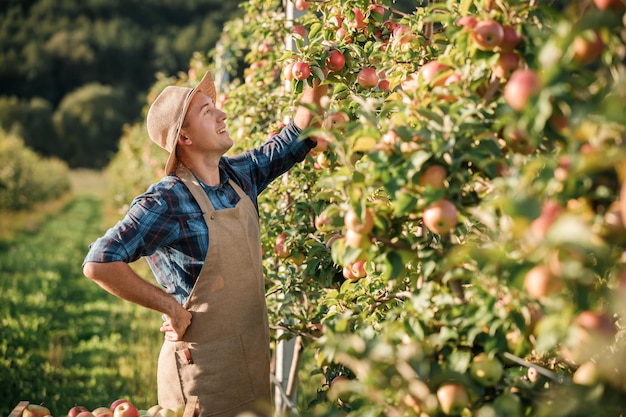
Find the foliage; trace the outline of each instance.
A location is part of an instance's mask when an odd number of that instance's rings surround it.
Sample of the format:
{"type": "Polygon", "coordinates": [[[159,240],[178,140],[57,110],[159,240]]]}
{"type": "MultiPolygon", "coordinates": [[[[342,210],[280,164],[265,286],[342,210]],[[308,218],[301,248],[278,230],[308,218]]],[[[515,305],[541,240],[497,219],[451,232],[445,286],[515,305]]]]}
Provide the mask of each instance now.
{"type": "Polygon", "coordinates": [[[63,158],[73,167],[93,167],[100,168],[104,167],[116,150],[124,122],[135,109],[129,105],[121,91],[112,87],[99,84],[88,84],[65,96],[54,115],[53,120],[58,136],[62,138],[63,158]]]}
{"type": "Polygon", "coordinates": [[[88,244],[101,233],[102,200],[83,196],[77,198],[45,222],[38,231],[26,230],[0,242],[0,290],[3,294],[0,306],[0,393],[3,399],[0,403],[0,414],[7,416],[15,405],[23,400],[46,405],[55,416],[64,416],[73,405],[80,404],[92,410],[100,406],[109,406],[115,398],[130,397],[140,407],[148,407],[156,403],[156,362],[161,339],[158,329],[161,319],[159,315],[111,296],[82,275],[81,264],[88,244]]]}
{"type": "Polygon", "coordinates": [[[57,198],[70,189],[68,165],[56,158],[44,158],[25,146],[22,139],[13,134],[8,134],[0,130],[0,209],[9,210],[16,210],[27,209],[40,202],[47,201],[57,198]]]}
{"type": "Polygon", "coordinates": [[[52,121],[54,110],[49,102],[41,98],[34,98],[29,100],[21,99],[14,97],[0,97],[0,128],[7,132],[11,132],[20,137],[23,138],[25,146],[44,156],[48,156],[61,155],[57,148],[59,145],[52,121]]]}
{"type": "MultiPolygon", "coordinates": [[[[122,96],[126,108],[122,111],[118,105],[111,108],[124,123],[132,123],[139,119],[142,100],[158,72],[173,74],[185,69],[193,51],[212,49],[219,36],[222,23],[237,13],[238,2],[227,2],[211,0],[197,0],[173,3],[169,1],[142,1],[92,0],[79,2],[38,0],[28,1],[11,1],[0,1],[0,80],[3,109],[9,103],[18,107],[8,109],[19,117],[11,120],[7,112],[0,116],[2,126],[7,130],[16,125],[21,131],[27,145],[46,155],[60,157],[73,166],[100,168],[108,163],[109,151],[115,150],[120,133],[116,121],[114,129],[118,136],[107,136],[108,129],[104,131],[101,148],[87,150],[100,158],[93,160],[76,147],[68,147],[62,131],[46,130],[52,123],[52,115],[65,97],[95,83],[105,85],[122,96]]],[[[99,121],[97,113],[95,123],[110,123],[106,116],[99,121]]]]}
{"type": "MultiPolygon", "coordinates": [[[[234,152],[262,143],[292,113],[303,84],[317,79],[333,86],[318,125],[305,133],[328,142],[328,150],[313,154],[264,192],[260,205],[271,323],[291,336],[301,336],[314,362],[303,367],[322,379],[318,386],[308,386],[303,377],[298,406],[299,415],[437,416],[442,414],[532,416],[625,415],[624,314],[626,283],[623,272],[624,228],[621,192],[624,175],[626,125],[621,111],[626,89],[624,9],[600,10],[591,2],[474,1],[415,3],[412,12],[397,9],[391,1],[381,0],[382,16],[365,0],[312,2],[296,22],[287,22],[279,1],[250,0],[244,4],[245,15],[228,23],[218,50],[210,53],[232,79],[222,87],[218,102],[230,116],[229,128],[237,143],[234,152]],[[462,17],[499,23],[522,35],[521,41],[510,47],[485,48],[477,42],[470,26],[460,24],[462,17]],[[540,84],[519,107],[506,92],[516,68],[530,69],[540,84]],[[456,212],[451,230],[440,232],[426,219],[430,206],[443,200],[451,202],[456,212]],[[503,372],[495,383],[487,383],[472,371],[474,360],[482,355],[495,359],[503,372]],[[449,383],[460,384],[468,398],[457,410],[447,411],[441,392],[449,383]],[[308,62],[313,74],[305,81],[283,79],[281,69],[295,61],[308,62]],[[363,220],[368,212],[374,218],[372,231],[356,234],[343,221],[351,209],[363,220]],[[366,89],[357,80],[364,67],[376,68],[377,76],[390,84],[366,89]],[[326,59],[334,48],[345,54],[346,66],[338,72],[326,72],[326,59]],[[294,34],[296,48],[286,51],[282,46],[292,23],[305,25],[306,40],[294,34]],[[587,57],[579,55],[578,44],[600,35],[601,41],[587,57]],[[290,256],[274,254],[275,240],[283,233],[290,256]],[[440,184],[424,176],[435,165],[446,173],[440,184]],[[365,261],[365,278],[349,277],[355,261],[365,261]],[[433,78],[426,74],[427,63],[436,61],[446,67],[433,78]],[[503,69],[501,59],[508,52],[516,53],[516,65],[503,69]]],[[[211,66],[196,58],[177,82],[186,84],[211,66]]]]}

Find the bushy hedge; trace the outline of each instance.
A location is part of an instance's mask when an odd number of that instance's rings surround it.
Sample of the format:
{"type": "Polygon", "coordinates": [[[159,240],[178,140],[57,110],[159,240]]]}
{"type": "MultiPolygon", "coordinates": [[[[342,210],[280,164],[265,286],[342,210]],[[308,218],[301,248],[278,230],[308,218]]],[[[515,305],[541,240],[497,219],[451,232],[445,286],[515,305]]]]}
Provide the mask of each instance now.
{"type": "Polygon", "coordinates": [[[0,130],[0,210],[17,210],[30,208],[36,203],[53,199],[60,196],[70,189],[69,169],[66,163],[56,158],[44,158],[24,145],[23,140],[17,136],[0,130]]]}

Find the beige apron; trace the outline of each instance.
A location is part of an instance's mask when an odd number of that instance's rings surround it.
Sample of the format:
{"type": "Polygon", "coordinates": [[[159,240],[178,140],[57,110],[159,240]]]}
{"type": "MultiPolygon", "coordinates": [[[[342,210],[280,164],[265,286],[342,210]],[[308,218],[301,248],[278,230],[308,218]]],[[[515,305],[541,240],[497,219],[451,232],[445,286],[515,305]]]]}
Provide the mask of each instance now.
{"type": "Polygon", "coordinates": [[[191,396],[198,396],[201,416],[235,416],[244,411],[253,411],[263,415],[270,415],[270,396],[269,333],[261,259],[261,251],[258,215],[252,201],[235,183],[231,183],[241,199],[233,209],[215,210],[202,187],[187,168],[181,167],[176,173],[187,186],[200,206],[209,232],[209,247],[204,264],[185,306],[192,314],[192,321],[181,342],[164,342],[158,361],[158,405],[169,408],[186,403],[191,396]]]}

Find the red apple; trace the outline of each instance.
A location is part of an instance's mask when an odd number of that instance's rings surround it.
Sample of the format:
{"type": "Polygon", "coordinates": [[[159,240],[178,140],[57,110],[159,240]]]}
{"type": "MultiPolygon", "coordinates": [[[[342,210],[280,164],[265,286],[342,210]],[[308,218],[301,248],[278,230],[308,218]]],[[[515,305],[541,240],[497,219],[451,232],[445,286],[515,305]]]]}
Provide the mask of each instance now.
{"type": "Polygon", "coordinates": [[[348,25],[351,29],[360,29],[364,28],[368,25],[365,21],[365,16],[363,12],[358,8],[354,6],[353,11],[353,12],[355,16],[353,21],[349,22],[348,25]]]}
{"type": "Polygon", "coordinates": [[[344,223],[347,229],[359,233],[363,234],[367,234],[371,232],[374,224],[374,220],[371,212],[367,209],[363,210],[361,217],[359,217],[355,210],[351,206],[344,216],[344,223]]]}
{"type": "Polygon", "coordinates": [[[376,16],[377,14],[379,22],[381,20],[384,14],[384,8],[382,5],[376,4],[370,4],[369,8],[370,14],[370,15],[375,16],[376,16]]]}
{"type": "Polygon", "coordinates": [[[381,91],[389,92],[390,90],[390,84],[389,80],[385,79],[381,79],[378,83],[377,88],[381,91]]]}
{"type": "Polygon", "coordinates": [[[343,275],[344,279],[354,281],[358,280],[358,279],[354,274],[352,269],[350,265],[347,265],[342,268],[342,277],[343,275]]]}
{"type": "Polygon", "coordinates": [[[130,402],[126,401],[121,403],[122,404],[117,405],[113,411],[113,417],[139,417],[139,413],[137,408],[130,402]]]}
{"type": "Polygon", "coordinates": [[[516,70],[519,66],[520,61],[519,56],[516,52],[508,51],[507,53],[506,51],[500,53],[498,60],[496,64],[493,69],[496,76],[500,78],[506,78],[510,72],[516,70]]]}
{"type": "Polygon", "coordinates": [[[500,45],[504,37],[504,31],[501,25],[494,20],[485,20],[477,22],[474,27],[471,35],[474,42],[480,50],[493,50],[495,47],[500,45]]]}
{"type": "Polygon", "coordinates": [[[517,29],[509,25],[503,25],[503,38],[500,44],[500,48],[504,51],[510,51],[514,50],[517,45],[521,42],[522,38],[522,34],[517,31],[517,29]]]}
{"type": "Polygon", "coordinates": [[[477,23],[478,22],[476,18],[472,16],[463,16],[456,21],[456,24],[463,27],[470,28],[470,29],[475,27],[477,23]]]}
{"type": "Polygon", "coordinates": [[[419,71],[419,73],[424,81],[429,85],[440,86],[445,84],[446,78],[440,76],[451,68],[447,65],[443,64],[436,60],[427,63],[423,65],[419,71]]]}
{"type": "Polygon", "coordinates": [[[296,9],[302,11],[308,10],[310,6],[309,2],[305,0],[295,0],[294,3],[296,9]]]}
{"type": "Polygon", "coordinates": [[[600,57],[604,49],[605,45],[599,32],[590,30],[576,36],[572,44],[573,52],[574,52],[573,59],[576,63],[585,64],[593,61],[600,57]]]}
{"type": "Polygon", "coordinates": [[[527,103],[530,97],[539,92],[541,85],[541,81],[537,73],[530,69],[519,69],[514,71],[506,85],[503,94],[505,100],[510,107],[517,111],[523,110],[527,103]]]}
{"type": "Polygon", "coordinates": [[[284,258],[289,257],[291,253],[290,252],[285,244],[285,241],[287,237],[286,233],[280,233],[276,238],[274,250],[275,254],[279,257],[284,258]]]}
{"type": "Polygon", "coordinates": [[[562,283],[558,277],[554,276],[546,265],[537,265],[527,272],[524,279],[524,286],[528,294],[531,298],[538,299],[545,297],[559,291],[562,287],[562,283]]]}
{"type": "Polygon", "coordinates": [[[364,260],[359,260],[354,262],[350,265],[350,269],[351,269],[353,274],[357,279],[360,278],[367,276],[367,271],[366,273],[365,267],[366,261],[364,260]]]}
{"type": "Polygon", "coordinates": [[[341,128],[340,127],[350,121],[350,117],[346,113],[342,111],[336,111],[327,115],[323,123],[323,128],[330,130],[341,128]]]}
{"type": "Polygon", "coordinates": [[[469,396],[465,387],[458,383],[445,383],[439,387],[436,394],[440,407],[444,414],[449,415],[459,415],[463,409],[469,405],[469,396]]]}
{"type": "Polygon", "coordinates": [[[110,406],[111,412],[113,412],[118,405],[123,403],[126,402],[130,402],[126,399],[118,399],[114,401],[113,402],[110,406]]]}
{"type": "Polygon", "coordinates": [[[458,212],[456,206],[448,200],[442,199],[430,205],[424,209],[423,218],[424,223],[429,230],[434,233],[441,234],[447,233],[455,227],[458,221],[458,212]]]}
{"type": "Polygon", "coordinates": [[[303,38],[306,38],[306,34],[307,32],[305,26],[301,24],[297,24],[292,27],[291,32],[294,34],[296,34],[303,38]]]}
{"type": "Polygon", "coordinates": [[[538,217],[531,222],[530,227],[531,232],[536,236],[540,238],[544,237],[549,229],[563,211],[563,207],[558,203],[554,201],[546,201],[542,206],[541,213],[538,217]]]}
{"type": "Polygon", "coordinates": [[[87,410],[88,411],[83,411],[79,413],[76,417],[96,417],[91,412],[87,410]]]}
{"type": "Polygon", "coordinates": [[[28,404],[22,413],[22,417],[45,417],[50,415],[50,410],[46,407],[41,405],[33,404],[28,404]]]}
{"type": "Polygon", "coordinates": [[[622,0],[594,0],[594,3],[599,10],[605,10],[609,9],[618,10],[624,7],[626,3],[622,0]]]}
{"type": "Polygon", "coordinates": [[[293,75],[293,70],[294,62],[288,62],[283,69],[282,73],[283,79],[289,81],[293,80],[294,76],[293,75]]]}
{"type": "Polygon", "coordinates": [[[339,50],[333,49],[330,54],[326,60],[326,66],[330,72],[336,72],[340,70],[344,67],[345,63],[345,58],[343,54],[339,50]]]}
{"type": "Polygon", "coordinates": [[[308,78],[310,76],[311,72],[309,64],[305,62],[300,61],[294,63],[292,69],[292,73],[293,77],[297,80],[304,80],[308,78]]]}
{"type": "Polygon", "coordinates": [[[89,411],[85,406],[80,405],[76,405],[73,407],[69,409],[67,416],[70,417],[75,417],[82,412],[89,411]]]}
{"type": "Polygon", "coordinates": [[[443,167],[439,165],[431,165],[425,169],[423,173],[419,176],[419,184],[422,186],[430,186],[436,189],[444,188],[445,184],[445,180],[447,177],[447,170],[443,167]]]}
{"type": "Polygon", "coordinates": [[[357,75],[357,81],[360,86],[366,89],[370,89],[376,87],[379,81],[378,76],[375,69],[370,67],[361,69],[357,75]]]}

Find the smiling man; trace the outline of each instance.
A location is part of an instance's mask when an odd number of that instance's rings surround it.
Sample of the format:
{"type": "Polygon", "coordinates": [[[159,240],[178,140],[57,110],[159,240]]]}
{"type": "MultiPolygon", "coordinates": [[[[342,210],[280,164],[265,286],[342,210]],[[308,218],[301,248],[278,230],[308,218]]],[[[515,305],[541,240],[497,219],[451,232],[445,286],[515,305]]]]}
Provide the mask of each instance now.
{"type": "MultiPolygon", "coordinates": [[[[158,362],[158,387],[159,405],[170,409],[185,402],[193,395],[199,398],[201,416],[234,416],[247,410],[262,415],[271,415],[270,397],[269,332],[262,263],[257,197],[275,179],[304,159],[315,143],[299,136],[316,116],[307,106],[299,106],[290,124],[258,148],[230,157],[224,155],[234,145],[227,128],[227,115],[215,106],[216,93],[212,77],[208,72],[194,89],[175,86],[166,87],[153,103],[147,115],[147,127],[151,140],[169,152],[165,177],[134,199],[125,217],[91,245],[83,266],[84,274],[110,293],[132,302],[163,313],[164,320],[161,330],[165,336],[158,362]],[[142,279],[127,264],[145,256],[161,289],[142,279]]],[[[327,86],[305,88],[300,101],[320,109],[320,100],[327,92],[327,86]]]]}

